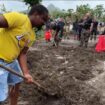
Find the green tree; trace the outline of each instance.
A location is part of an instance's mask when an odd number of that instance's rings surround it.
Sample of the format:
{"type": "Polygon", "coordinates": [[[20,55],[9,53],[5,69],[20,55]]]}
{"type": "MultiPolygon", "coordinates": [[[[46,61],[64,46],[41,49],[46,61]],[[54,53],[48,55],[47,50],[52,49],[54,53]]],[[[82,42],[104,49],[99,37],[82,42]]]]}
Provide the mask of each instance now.
{"type": "Polygon", "coordinates": [[[74,14],[74,15],[73,19],[75,17],[79,19],[81,19],[87,12],[91,12],[92,16],[94,14],[94,10],[92,8],[91,9],[89,4],[88,4],[84,5],[77,6],[76,11],[74,14]]]}
{"type": "Polygon", "coordinates": [[[38,4],[43,0],[25,0],[23,1],[27,3],[25,4],[29,4],[32,8],[32,6],[38,4]]]}
{"type": "Polygon", "coordinates": [[[72,9],[68,9],[67,11],[69,16],[71,16],[74,10],[72,9]]]}
{"type": "Polygon", "coordinates": [[[80,14],[81,15],[83,15],[92,10],[89,5],[90,4],[85,4],[87,5],[83,5],[77,6],[76,12],[80,14]]]}
{"type": "Polygon", "coordinates": [[[104,22],[105,22],[105,15],[103,15],[103,16],[100,20],[104,22]]]}
{"type": "Polygon", "coordinates": [[[97,5],[94,10],[94,14],[98,19],[102,18],[103,14],[104,14],[105,10],[103,7],[103,5],[97,5]]]}

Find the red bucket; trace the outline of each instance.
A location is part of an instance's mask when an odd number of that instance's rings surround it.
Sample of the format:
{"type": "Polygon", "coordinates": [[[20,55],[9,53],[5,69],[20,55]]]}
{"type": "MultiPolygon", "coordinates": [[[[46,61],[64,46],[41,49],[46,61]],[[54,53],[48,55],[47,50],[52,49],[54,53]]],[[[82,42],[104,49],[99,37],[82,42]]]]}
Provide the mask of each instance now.
{"type": "Polygon", "coordinates": [[[50,31],[46,31],[45,34],[45,40],[48,41],[51,39],[51,35],[52,36],[50,31]]]}
{"type": "Polygon", "coordinates": [[[95,49],[96,49],[97,52],[101,52],[105,51],[105,35],[100,35],[98,41],[98,42],[95,49]]]}

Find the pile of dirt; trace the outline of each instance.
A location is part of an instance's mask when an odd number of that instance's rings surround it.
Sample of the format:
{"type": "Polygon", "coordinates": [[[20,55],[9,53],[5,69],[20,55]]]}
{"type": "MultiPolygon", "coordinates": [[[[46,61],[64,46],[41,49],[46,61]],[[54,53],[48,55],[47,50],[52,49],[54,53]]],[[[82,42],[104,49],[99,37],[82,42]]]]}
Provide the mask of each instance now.
{"type": "MultiPolygon", "coordinates": [[[[89,84],[86,83],[97,75],[103,74],[102,73],[104,72],[104,68],[97,66],[100,65],[98,61],[104,61],[105,57],[105,53],[96,53],[92,47],[87,49],[76,47],[69,46],[65,47],[65,45],[61,47],[57,48],[48,45],[48,46],[41,44],[36,43],[31,49],[28,53],[28,65],[30,69],[30,71],[35,80],[45,87],[45,91],[52,94],[56,94],[60,97],[59,98],[55,97],[47,97],[43,95],[39,92],[37,91],[36,86],[32,85],[28,85],[24,83],[22,84],[20,92],[19,105],[105,105],[102,101],[102,97],[99,91],[93,86],[89,84]]],[[[4,104],[7,105],[9,104],[4,104]]]]}
{"type": "Polygon", "coordinates": [[[26,105],[103,105],[102,101],[101,100],[101,96],[99,92],[93,87],[88,84],[86,84],[86,81],[91,79],[95,77],[94,72],[94,71],[98,73],[99,74],[100,74],[104,71],[101,69],[94,69],[94,66],[98,64],[97,60],[104,60],[105,58],[105,54],[103,53],[99,54],[95,52],[93,48],[86,49],[82,48],[78,48],[68,47],[67,48],[63,47],[57,48],[59,49],[49,46],[51,47],[45,47],[39,46],[39,49],[41,50],[30,51],[28,54],[28,62],[30,70],[32,75],[35,79],[38,78],[39,80],[38,82],[45,87],[47,92],[57,94],[61,97],[57,98],[54,98],[46,97],[39,93],[35,87],[34,85],[29,85],[23,84],[22,88],[21,89],[21,95],[20,100],[28,101],[30,103],[26,105]]]}

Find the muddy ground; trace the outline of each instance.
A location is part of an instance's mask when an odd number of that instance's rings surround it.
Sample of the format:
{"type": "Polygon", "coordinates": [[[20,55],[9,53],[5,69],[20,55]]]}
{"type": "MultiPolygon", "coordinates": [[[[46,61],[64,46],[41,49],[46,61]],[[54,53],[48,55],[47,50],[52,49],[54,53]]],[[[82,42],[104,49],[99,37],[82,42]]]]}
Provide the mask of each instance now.
{"type": "Polygon", "coordinates": [[[33,50],[29,51],[28,54],[28,64],[31,71],[31,73],[35,79],[39,79],[39,81],[38,82],[45,87],[47,92],[52,94],[53,93],[58,95],[60,97],[58,98],[46,97],[36,90],[34,85],[29,85],[23,84],[20,91],[21,93],[20,101],[24,101],[24,103],[20,103],[19,105],[105,105],[104,101],[102,101],[102,96],[98,90],[93,86],[87,83],[87,81],[91,80],[91,79],[96,77],[96,75],[99,75],[103,73],[104,71],[105,70],[101,67],[95,67],[100,64],[99,63],[98,60],[104,61],[105,57],[105,53],[96,53],[93,46],[86,49],[78,47],[79,46],[70,46],[64,47],[66,46],[61,46],[58,48],[56,48],[50,45],[44,46],[40,44],[38,44],[42,42],[38,42],[33,46],[33,50]]]}

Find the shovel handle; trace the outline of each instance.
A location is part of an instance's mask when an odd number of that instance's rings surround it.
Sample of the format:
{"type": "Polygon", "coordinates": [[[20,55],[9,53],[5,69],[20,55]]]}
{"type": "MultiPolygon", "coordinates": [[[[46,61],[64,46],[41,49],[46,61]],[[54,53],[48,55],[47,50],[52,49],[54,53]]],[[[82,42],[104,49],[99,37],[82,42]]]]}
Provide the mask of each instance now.
{"type": "MultiPolygon", "coordinates": [[[[38,82],[34,81],[33,80],[33,84],[37,86],[37,88],[36,89],[44,95],[47,96],[49,96],[56,97],[52,94],[50,94],[45,91],[46,90],[45,87],[41,86],[38,82]]],[[[20,77],[24,79],[26,79],[24,76],[18,73],[13,69],[5,67],[5,66],[0,64],[0,67],[11,73],[20,77]]]]}
{"type": "Polygon", "coordinates": [[[11,72],[11,73],[20,77],[24,79],[26,79],[24,76],[18,73],[14,70],[10,68],[5,67],[5,66],[0,64],[0,67],[4,69],[9,72],[11,72]]]}
{"type": "MultiPolygon", "coordinates": [[[[10,68],[8,68],[0,64],[0,67],[4,69],[9,72],[11,72],[11,73],[20,77],[24,79],[26,79],[24,76],[18,73],[14,70],[10,68]]],[[[39,86],[37,87],[41,87],[41,86],[38,82],[34,81],[33,84],[39,86]]]]}

